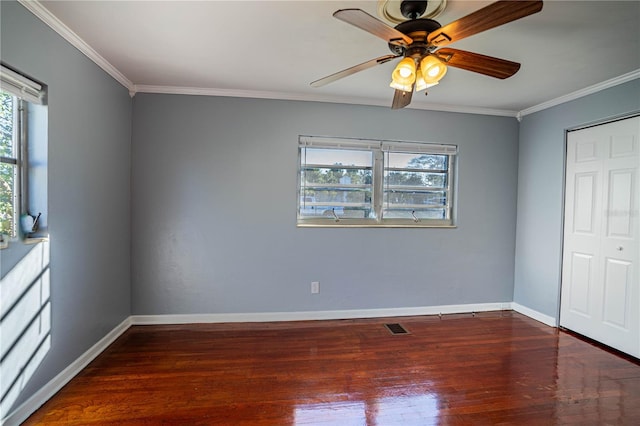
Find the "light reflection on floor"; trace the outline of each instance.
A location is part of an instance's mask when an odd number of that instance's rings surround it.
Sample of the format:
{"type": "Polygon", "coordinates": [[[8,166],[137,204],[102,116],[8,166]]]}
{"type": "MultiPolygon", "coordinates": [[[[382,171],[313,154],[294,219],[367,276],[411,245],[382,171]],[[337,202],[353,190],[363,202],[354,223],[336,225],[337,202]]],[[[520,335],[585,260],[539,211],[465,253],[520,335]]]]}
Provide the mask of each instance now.
{"type": "Polygon", "coordinates": [[[308,404],[296,407],[294,414],[294,425],[319,425],[323,424],[327,425],[358,426],[366,424],[366,407],[364,402],[360,401],[340,401],[336,402],[325,402],[308,404]]]}
{"type": "Polygon", "coordinates": [[[405,421],[411,424],[429,425],[438,423],[439,405],[437,395],[427,394],[418,394],[416,395],[403,395],[383,397],[372,401],[344,401],[311,403],[295,407],[294,418],[294,425],[339,425],[343,426],[378,425],[384,425],[386,421],[393,420],[394,424],[405,421]]]}
{"type": "Polygon", "coordinates": [[[51,346],[51,313],[49,259],[49,242],[43,242],[34,246],[22,260],[0,280],[0,362],[0,396],[0,420],[6,417],[20,393],[44,358],[51,346]]]}
{"type": "Polygon", "coordinates": [[[395,423],[399,420],[410,422],[407,424],[414,424],[429,425],[438,423],[439,409],[439,402],[436,395],[430,394],[404,395],[393,397],[385,397],[375,402],[376,412],[375,416],[376,424],[384,425],[386,420],[394,420],[395,423]]]}

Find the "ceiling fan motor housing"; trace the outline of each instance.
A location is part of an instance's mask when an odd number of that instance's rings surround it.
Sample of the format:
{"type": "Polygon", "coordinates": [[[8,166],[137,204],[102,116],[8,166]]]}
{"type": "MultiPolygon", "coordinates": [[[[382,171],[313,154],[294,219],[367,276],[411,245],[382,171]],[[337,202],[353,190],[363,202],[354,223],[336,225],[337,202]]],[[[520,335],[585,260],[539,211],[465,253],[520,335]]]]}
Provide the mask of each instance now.
{"type": "Polygon", "coordinates": [[[390,43],[388,45],[391,52],[397,55],[408,56],[422,56],[435,50],[435,46],[429,46],[427,40],[428,34],[441,28],[441,24],[434,20],[425,18],[415,19],[400,23],[394,28],[397,30],[410,37],[414,41],[408,46],[395,45],[390,43]]]}

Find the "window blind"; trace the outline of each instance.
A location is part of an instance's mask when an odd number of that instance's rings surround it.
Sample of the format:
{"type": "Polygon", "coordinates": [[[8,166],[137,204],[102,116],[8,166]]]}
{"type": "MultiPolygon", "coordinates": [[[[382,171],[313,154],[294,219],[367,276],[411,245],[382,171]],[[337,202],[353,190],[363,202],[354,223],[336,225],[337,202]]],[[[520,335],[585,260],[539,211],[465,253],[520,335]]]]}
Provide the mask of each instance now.
{"type": "Polygon", "coordinates": [[[338,138],[313,136],[300,136],[299,138],[299,145],[303,147],[326,148],[357,149],[364,149],[368,150],[373,149],[389,152],[399,152],[416,153],[448,155],[457,155],[457,145],[452,145],[414,142],[392,141],[381,141],[361,139],[338,138]]]}
{"type": "Polygon", "coordinates": [[[35,104],[44,104],[45,91],[41,85],[2,65],[0,71],[0,89],[13,95],[35,104]]]}
{"type": "Polygon", "coordinates": [[[312,136],[299,136],[299,145],[302,147],[348,149],[359,149],[363,150],[380,149],[381,144],[379,141],[358,139],[339,138],[312,136]]]}
{"type": "Polygon", "coordinates": [[[382,145],[382,151],[389,152],[397,152],[416,153],[425,154],[448,155],[453,155],[457,154],[457,146],[453,145],[449,145],[425,143],[405,142],[384,142],[382,145]]]}

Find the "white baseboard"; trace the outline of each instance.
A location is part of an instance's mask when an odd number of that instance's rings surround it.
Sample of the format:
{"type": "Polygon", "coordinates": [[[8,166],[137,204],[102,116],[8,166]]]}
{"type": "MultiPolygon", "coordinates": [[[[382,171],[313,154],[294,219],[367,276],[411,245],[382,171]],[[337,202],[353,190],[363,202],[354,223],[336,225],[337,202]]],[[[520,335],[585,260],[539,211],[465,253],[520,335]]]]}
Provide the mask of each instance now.
{"type": "Polygon", "coordinates": [[[557,322],[556,318],[547,315],[527,307],[519,304],[513,301],[511,304],[513,310],[527,316],[544,324],[553,327],[557,327],[557,322]]]}
{"type": "Polygon", "coordinates": [[[161,315],[133,315],[131,319],[133,325],[162,325],[204,323],[247,322],[266,322],[291,321],[344,319],[407,316],[430,315],[459,313],[480,312],[502,310],[511,310],[511,302],[498,302],[493,303],[450,305],[423,307],[393,308],[349,310],[315,311],[287,312],[237,313],[205,314],[161,315]]]}
{"type": "Polygon", "coordinates": [[[2,420],[1,424],[5,426],[19,425],[52,397],[65,385],[79,373],[92,361],[99,355],[131,326],[131,317],[128,317],[111,331],[104,337],[84,353],[31,397],[2,420]]]}

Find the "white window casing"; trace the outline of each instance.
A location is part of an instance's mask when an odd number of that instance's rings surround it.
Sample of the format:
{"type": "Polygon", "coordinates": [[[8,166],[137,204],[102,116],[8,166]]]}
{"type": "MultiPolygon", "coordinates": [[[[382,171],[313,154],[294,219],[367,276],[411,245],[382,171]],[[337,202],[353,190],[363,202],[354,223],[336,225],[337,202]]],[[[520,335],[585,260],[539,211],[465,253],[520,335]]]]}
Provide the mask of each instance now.
{"type": "Polygon", "coordinates": [[[305,227],[454,227],[454,183],[457,146],[448,144],[355,139],[308,136],[299,136],[298,198],[297,225],[305,227]],[[371,157],[370,163],[349,163],[356,153],[369,153],[371,157]],[[325,162],[319,160],[323,153],[327,153],[325,162]],[[356,200],[358,193],[365,195],[356,200]],[[316,161],[307,162],[308,158],[312,158],[316,161]],[[358,182],[352,183],[354,177],[358,182]]]}

